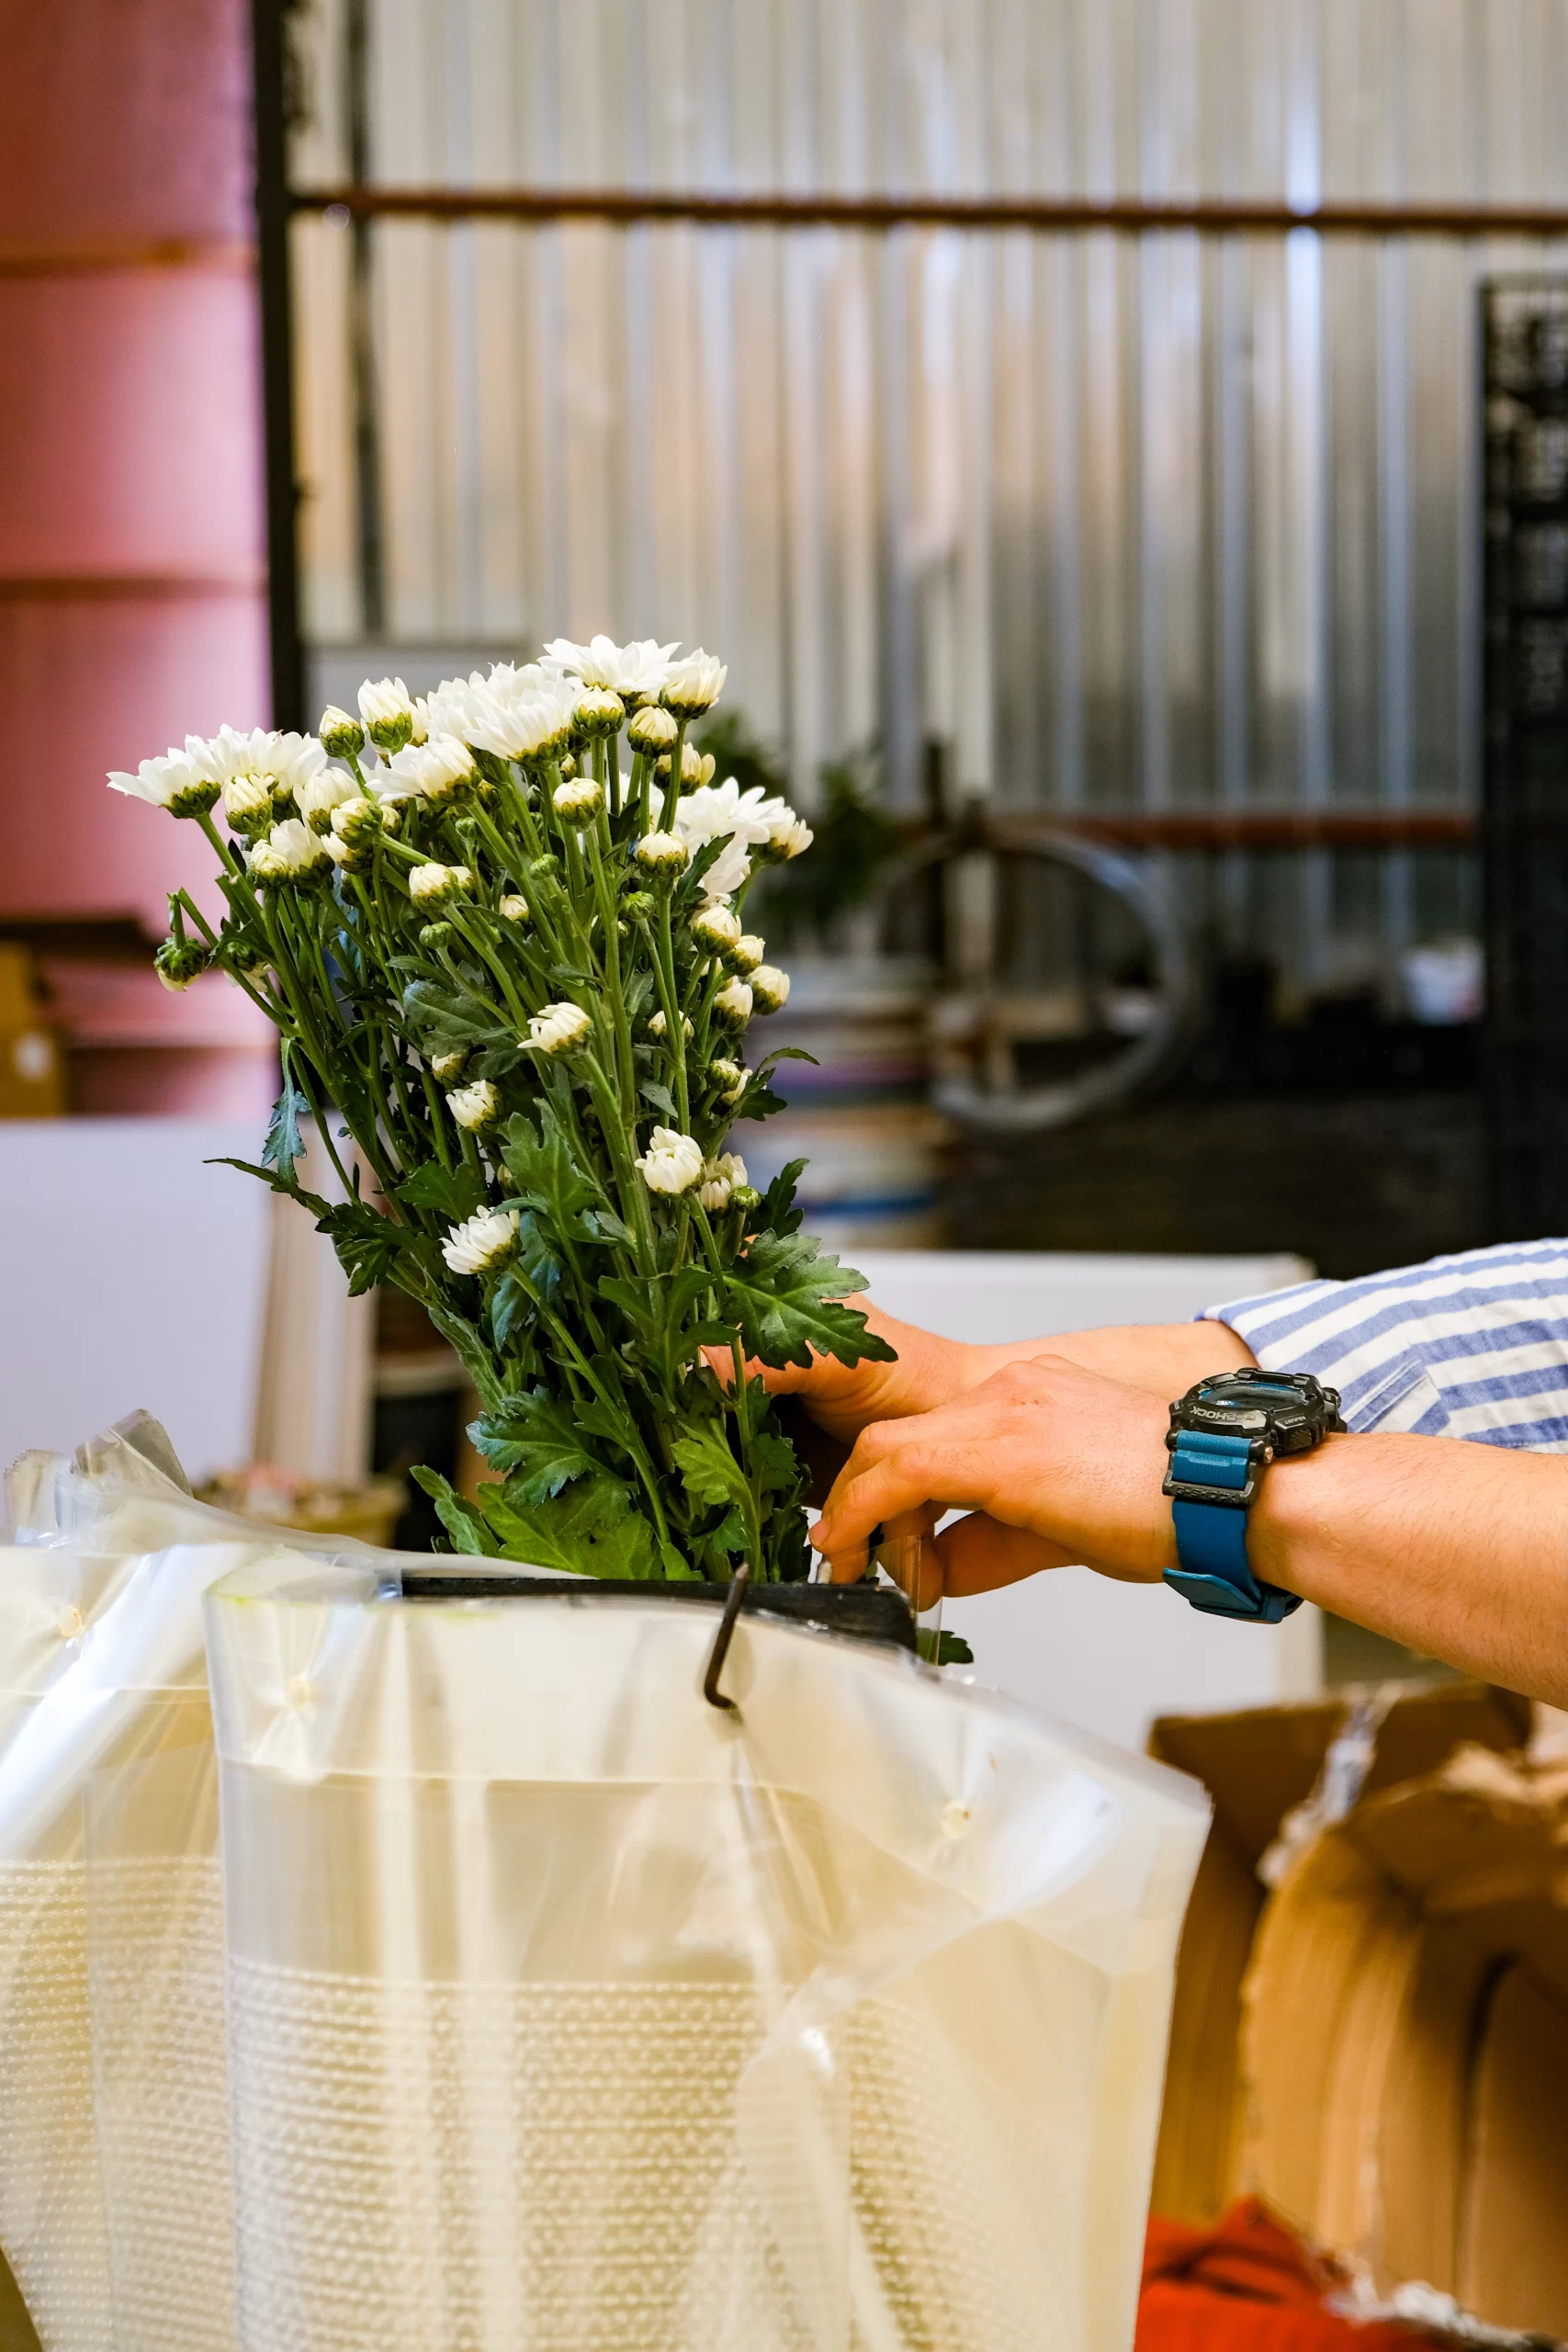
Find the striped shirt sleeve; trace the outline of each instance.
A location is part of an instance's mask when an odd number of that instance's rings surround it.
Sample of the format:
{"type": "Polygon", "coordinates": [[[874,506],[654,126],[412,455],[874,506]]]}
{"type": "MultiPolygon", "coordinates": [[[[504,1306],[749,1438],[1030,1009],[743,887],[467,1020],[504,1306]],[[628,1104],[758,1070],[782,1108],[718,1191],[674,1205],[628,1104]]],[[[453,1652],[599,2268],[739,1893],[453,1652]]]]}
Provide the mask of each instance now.
{"type": "Polygon", "coordinates": [[[1352,1430],[1401,1430],[1539,1452],[1568,1452],[1568,1239],[1551,1239],[1464,1252],[1352,1281],[1319,1281],[1208,1308],[1199,1319],[1217,1319],[1236,1332],[1266,1369],[1309,1372],[1341,1393],[1344,1419],[1352,1430]]]}

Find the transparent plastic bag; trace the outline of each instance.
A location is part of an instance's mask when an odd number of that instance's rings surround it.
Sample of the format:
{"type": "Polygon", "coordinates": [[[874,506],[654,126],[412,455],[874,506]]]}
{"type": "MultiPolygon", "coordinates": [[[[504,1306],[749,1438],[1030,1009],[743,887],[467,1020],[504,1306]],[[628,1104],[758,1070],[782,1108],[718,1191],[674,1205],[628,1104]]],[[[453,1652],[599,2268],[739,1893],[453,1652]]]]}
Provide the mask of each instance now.
{"type": "Polygon", "coordinates": [[[390,1598],[371,1567],[278,1562],[229,1575],[206,1600],[221,1791],[241,2330],[243,2352],[1122,2352],[1130,2344],[1178,1931],[1208,1821],[1196,1786],[885,1650],[743,1616],[724,1672],[733,1714],[699,1696],[715,1623],[706,1611],[600,1596],[448,1601],[390,1598]]]}
{"type": "MultiPolygon", "coordinates": [[[[8,1476],[0,1556],[0,2241],[46,2352],[222,2352],[234,2342],[231,2172],[228,2144],[215,1772],[200,1602],[206,1585],[229,1569],[280,1552],[277,1539],[196,1502],[160,1426],[140,1414],[68,1456],[26,1454],[8,1476]]],[[[361,1548],[315,1538],[314,1550],[334,1556],[361,1548]]]]}

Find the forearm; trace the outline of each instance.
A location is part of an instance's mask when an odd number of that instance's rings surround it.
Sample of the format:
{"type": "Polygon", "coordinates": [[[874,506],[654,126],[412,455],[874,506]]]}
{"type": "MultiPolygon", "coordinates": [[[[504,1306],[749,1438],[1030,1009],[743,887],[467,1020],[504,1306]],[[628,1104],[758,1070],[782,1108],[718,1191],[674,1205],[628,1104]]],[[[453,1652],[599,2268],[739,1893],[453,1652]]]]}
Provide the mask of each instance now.
{"type": "Polygon", "coordinates": [[[1439,1438],[1368,1435],[1330,1438],[1309,1457],[1278,1463],[1267,1473],[1248,1522],[1248,1554],[1257,1576],[1429,1656],[1552,1704],[1568,1706],[1568,1460],[1439,1438]]]}
{"type": "Polygon", "coordinates": [[[1007,1365],[1050,1356],[1169,1401],[1179,1398],[1200,1378],[1255,1363],[1247,1344],[1224,1324],[1205,1320],[1166,1326],[1107,1327],[989,1347],[969,1347],[964,1350],[965,1389],[972,1388],[1007,1365]]]}

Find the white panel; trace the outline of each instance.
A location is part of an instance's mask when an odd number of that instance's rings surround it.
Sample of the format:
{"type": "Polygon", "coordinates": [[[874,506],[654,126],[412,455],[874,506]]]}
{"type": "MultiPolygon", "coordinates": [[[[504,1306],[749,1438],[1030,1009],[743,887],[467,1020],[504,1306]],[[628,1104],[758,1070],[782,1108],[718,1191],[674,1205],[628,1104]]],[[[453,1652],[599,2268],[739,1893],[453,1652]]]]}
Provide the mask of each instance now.
{"type": "Polygon", "coordinates": [[[262,1183],[231,1168],[205,1164],[224,1155],[254,1159],[259,1139],[254,1127],[154,1118],[0,1122],[0,1296],[5,1320],[0,1361],[0,1465],[32,1447],[64,1452],[141,1406],[164,1423],[193,1483],[250,1459],[272,1198],[262,1183]]]}

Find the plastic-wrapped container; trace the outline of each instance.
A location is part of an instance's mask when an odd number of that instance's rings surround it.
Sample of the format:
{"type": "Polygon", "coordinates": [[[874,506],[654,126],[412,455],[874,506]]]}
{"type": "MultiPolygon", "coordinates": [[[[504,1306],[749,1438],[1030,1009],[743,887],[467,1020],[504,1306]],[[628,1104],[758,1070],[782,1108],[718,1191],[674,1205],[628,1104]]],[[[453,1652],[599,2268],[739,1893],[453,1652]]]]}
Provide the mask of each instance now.
{"type": "Polygon", "coordinates": [[[724,1671],[733,1713],[702,1702],[712,1612],[616,1595],[414,1600],[367,1566],[316,1569],[299,1560],[238,1569],[205,1602],[221,1791],[241,2342],[246,2352],[1122,2352],[1130,2343],[1178,1932],[1208,1820],[1200,1790],[890,1651],[742,1616],[724,1671]]]}
{"type": "Polygon", "coordinates": [[[277,1542],[194,1501],[159,1426],[141,1415],[67,1457],[25,1455],[7,1478],[6,1539],[0,1545],[0,2241],[45,2352],[230,2352],[234,2341],[233,2241],[224,2024],[217,1792],[201,1611],[205,1587],[230,1568],[278,1555],[277,1542]]]}

